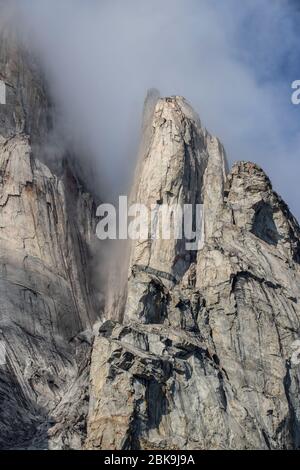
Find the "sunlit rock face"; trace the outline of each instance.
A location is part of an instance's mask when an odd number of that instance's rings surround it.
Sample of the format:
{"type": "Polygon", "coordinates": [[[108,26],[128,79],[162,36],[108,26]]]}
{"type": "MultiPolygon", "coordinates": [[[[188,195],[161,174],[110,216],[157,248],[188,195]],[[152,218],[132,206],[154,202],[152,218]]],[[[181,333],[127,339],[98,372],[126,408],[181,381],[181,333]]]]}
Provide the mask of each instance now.
{"type": "Polygon", "coordinates": [[[284,203],[274,191],[265,173],[254,163],[237,162],[228,173],[224,148],[217,139],[209,135],[185,100],[178,97],[157,100],[151,124],[151,137],[138,170],[133,200],[149,205],[158,201],[203,203],[203,244],[197,252],[184,252],[184,246],[175,241],[158,240],[131,244],[127,291],[122,321],[116,322],[113,318],[121,318],[118,314],[100,328],[94,343],[90,376],[91,391],[86,448],[101,449],[271,449],[298,448],[300,444],[299,367],[295,358],[295,342],[299,335],[300,308],[299,226],[284,203]]]}

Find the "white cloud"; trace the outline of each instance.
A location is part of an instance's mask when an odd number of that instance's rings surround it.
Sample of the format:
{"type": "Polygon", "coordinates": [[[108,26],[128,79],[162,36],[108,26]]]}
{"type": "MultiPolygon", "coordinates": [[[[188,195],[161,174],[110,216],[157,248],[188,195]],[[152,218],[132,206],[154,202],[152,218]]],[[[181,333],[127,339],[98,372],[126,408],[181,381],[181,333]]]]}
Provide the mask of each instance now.
{"type": "Polygon", "coordinates": [[[47,68],[54,93],[62,104],[64,120],[72,134],[82,145],[82,151],[93,154],[94,161],[105,181],[122,191],[130,177],[134,163],[143,101],[147,88],[157,87],[163,95],[180,94],[190,100],[206,127],[222,139],[230,160],[251,160],[260,164],[267,172],[279,191],[299,217],[298,201],[300,193],[298,182],[300,133],[297,120],[300,110],[292,109],[290,83],[299,77],[292,77],[291,82],[280,68],[283,59],[293,61],[299,52],[287,2],[281,1],[264,2],[253,0],[219,2],[215,0],[83,0],[22,0],[21,5],[32,34],[47,68]]]}

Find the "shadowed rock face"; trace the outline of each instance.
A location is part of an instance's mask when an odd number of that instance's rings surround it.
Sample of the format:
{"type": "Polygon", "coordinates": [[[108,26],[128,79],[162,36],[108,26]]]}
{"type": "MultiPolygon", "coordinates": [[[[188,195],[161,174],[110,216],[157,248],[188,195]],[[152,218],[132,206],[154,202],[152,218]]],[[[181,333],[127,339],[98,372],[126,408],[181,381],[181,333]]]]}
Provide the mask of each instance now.
{"type": "Polygon", "coordinates": [[[299,336],[300,307],[299,226],[279,196],[273,191],[269,179],[257,165],[245,162],[237,162],[228,174],[224,149],[218,140],[208,134],[195,114],[181,97],[158,99],[153,117],[151,139],[140,164],[135,200],[149,204],[156,200],[204,203],[204,245],[191,257],[184,257],[180,266],[176,263],[183,247],[175,243],[158,240],[143,244],[133,243],[131,249],[127,295],[122,324],[111,320],[101,327],[93,347],[91,372],[91,393],[86,448],[103,449],[265,449],[300,448],[299,366],[292,361],[293,343],[299,336]]]}
{"type": "Polygon", "coordinates": [[[300,229],[287,207],[274,191],[268,178],[258,166],[248,162],[238,162],[228,171],[224,149],[219,141],[208,133],[189,104],[181,97],[160,98],[153,93],[147,102],[143,139],[130,201],[147,205],[204,204],[203,242],[198,250],[189,251],[182,240],[155,240],[127,243],[122,258],[127,275],[115,284],[118,288],[106,295],[108,318],[93,337],[92,328],[101,313],[91,273],[91,258],[96,246],[93,198],[83,189],[69,163],[58,176],[40,161],[51,127],[51,107],[39,72],[31,56],[4,35],[0,48],[1,79],[8,83],[7,105],[0,107],[0,339],[6,347],[6,364],[0,366],[0,448],[81,449],[295,449],[300,447],[299,367],[295,358],[294,342],[300,336],[300,229]]]}
{"type": "Polygon", "coordinates": [[[0,366],[0,448],[69,448],[80,448],[85,436],[88,389],[88,367],[91,345],[91,329],[99,313],[96,296],[92,290],[89,265],[95,241],[95,207],[92,197],[83,190],[69,166],[65,165],[64,172],[58,177],[36,157],[43,149],[49,131],[47,117],[50,113],[49,103],[36,66],[27,52],[18,46],[13,37],[6,36],[4,31],[0,46],[1,79],[6,81],[7,95],[7,105],[0,105],[0,293],[1,297],[0,318],[0,340],[6,349],[6,364],[0,366]],[[34,156],[32,149],[32,141],[35,146],[34,156]]]}

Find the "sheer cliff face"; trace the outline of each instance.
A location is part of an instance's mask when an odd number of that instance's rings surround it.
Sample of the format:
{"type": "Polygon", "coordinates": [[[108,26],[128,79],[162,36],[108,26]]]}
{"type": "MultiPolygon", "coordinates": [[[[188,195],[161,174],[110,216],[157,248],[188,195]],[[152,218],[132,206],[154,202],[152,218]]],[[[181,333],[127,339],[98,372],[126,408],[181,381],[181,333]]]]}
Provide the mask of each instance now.
{"type": "Polygon", "coordinates": [[[299,226],[284,203],[274,191],[268,178],[259,167],[251,163],[238,162],[228,174],[224,150],[216,138],[210,136],[181,97],[158,99],[153,118],[152,135],[139,170],[136,199],[147,204],[158,201],[202,202],[204,206],[204,246],[190,258],[177,243],[158,240],[143,244],[133,243],[131,249],[127,297],[123,324],[109,321],[102,325],[94,344],[91,369],[91,395],[86,448],[103,449],[197,449],[296,448],[300,446],[299,366],[291,361],[293,341],[298,340],[300,312],[299,226]],[[182,262],[177,260],[183,253],[182,262]]]}
{"type": "Polygon", "coordinates": [[[24,133],[29,135],[33,144],[38,144],[45,140],[51,127],[51,104],[46,92],[46,88],[41,76],[40,70],[32,56],[27,49],[20,47],[16,34],[12,33],[12,25],[9,19],[1,18],[0,65],[0,78],[6,85],[6,106],[0,106],[0,134],[4,137],[11,137],[17,134],[24,133]]]}
{"type": "Polygon", "coordinates": [[[205,130],[191,106],[181,97],[161,98],[153,94],[147,105],[143,139],[131,200],[145,205],[204,204],[203,242],[199,250],[189,251],[182,240],[152,240],[127,243],[128,256],[121,256],[125,280],[119,279],[105,296],[109,320],[92,330],[101,313],[91,273],[91,257],[99,240],[95,240],[95,206],[92,198],[79,183],[70,162],[58,176],[41,161],[51,127],[51,105],[32,56],[6,37],[5,31],[0,46],[0,78],[6,82],[8,104],[0,106],[0,341],[6,346],[6,363],[0,366],[0,448],[87,449],[264,449],[300,448],[299,364],[292,360],[293,343],[300,335],[300,228],[284,203],[274,191],[268,178],[258,166],[247,162],[238,162],[228,172],[224,148],[219,141],[205,130]]]}
{"type": "Polygon", "coordinates": [[[36,66],[31,57],[10,38],[4,36],[0,49],[1,79],[6,82],[7,104],[0,106],[0,286],[1,299],[0,320],[0,339],[6,350],[6,363],[0,367],[0,448],[25,447],[80,447],[84,439],[88,369],[83,367],[89,360],[91,333],[81,333],[91,328],[99,313],[95,297],[91,287],[89,266],[92,246],[95,242],[95,207],[91,196],[83,191],[67,164],[63,173],[58,177],[38,159],[38,148],[42,153],[49,130],[46,116],[50,114],[48,101],[36,66]],[[33,157],[32,144],[36,145],[33,157]]]}

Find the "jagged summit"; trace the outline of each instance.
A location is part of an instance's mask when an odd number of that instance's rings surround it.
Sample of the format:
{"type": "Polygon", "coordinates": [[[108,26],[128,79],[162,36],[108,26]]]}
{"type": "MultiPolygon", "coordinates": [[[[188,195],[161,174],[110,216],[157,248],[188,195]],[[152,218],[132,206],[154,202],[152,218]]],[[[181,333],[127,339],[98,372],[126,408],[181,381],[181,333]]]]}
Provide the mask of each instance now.
{"type": "Polygon", "coordinates": [[[113,317],[100,328],[94,344],[91,369],[91,405],[89,411],[87,449],[274,449],[299,447],[299,375],[298,365],[291,361],[295,341],[299,333],[299,226],[282,201],[272,189],[269,179],[256,164],[238,161],[228,173],[224,149],[219,141],[204,130],[195,114],[181,97],[159,98],[154,108],[148,145],[139,166],[133,200],[147,204],[160,200],[170,203],[177,201],[202,202],[204,206],[204,244],[198,252],[189,257],[179,242],[154,240],[141,244],[134,241],[130,248],[129,277],[122,323],[113,317]]]}

